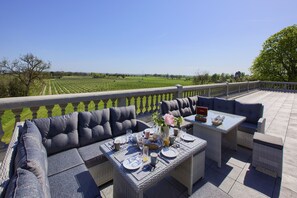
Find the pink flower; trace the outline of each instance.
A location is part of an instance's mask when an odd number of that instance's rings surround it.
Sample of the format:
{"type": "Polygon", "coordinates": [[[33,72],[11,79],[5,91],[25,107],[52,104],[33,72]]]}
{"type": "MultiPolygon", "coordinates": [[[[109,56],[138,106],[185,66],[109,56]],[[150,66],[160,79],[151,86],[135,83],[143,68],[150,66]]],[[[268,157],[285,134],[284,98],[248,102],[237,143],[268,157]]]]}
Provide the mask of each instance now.
{"type": "Polygon", "coordinates": [[[165,114],[164,116],[164,120],[165,124],[170,126],[174,126],[174,116],[170,114],[165,114]]]}

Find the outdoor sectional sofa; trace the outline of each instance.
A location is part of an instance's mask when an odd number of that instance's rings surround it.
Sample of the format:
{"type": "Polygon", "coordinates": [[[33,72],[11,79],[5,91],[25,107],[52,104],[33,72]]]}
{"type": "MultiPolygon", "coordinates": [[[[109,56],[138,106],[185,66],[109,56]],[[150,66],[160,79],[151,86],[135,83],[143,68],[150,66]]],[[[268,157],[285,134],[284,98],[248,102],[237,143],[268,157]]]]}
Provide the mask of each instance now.
{"type": "MultiPolygon", "coordinates": [[[[228,100],[220,98],[210,97],[192,96],[194,97],[183,98],[179,98],[169,101],[162,101],[160,110],[162,115],[169,113],[177,117],[182,115],[183,117],[195,114],[196,112],[196,106],[203,106],[208,107],[209,110],[213,110],[222,112],[244,116],[246,117],[246,121],[239,125],[237,136],[237,142],[238,144],[252,149],[253,141],[253,136],[255,132],[264,133],[266,120],[263,116],[264,105],[258,103],[254,104],[247,104],[241,103],[235,100],[228,100]]],[[[180,127],[185,127],[191,130],[192,123],[184,122],[180,127]]]]}
{"type": "Polygon", "coordinates": [[[17,123],[15,130],[0,171],[0,179],[1,183],[0,192],[1,197],[100,197],[98,186],[112,179],[112,167],[98,147],[112,138],[125,134],[127,129],[131,129],[135,132],[141,131],[149,127],[146,123],[136,119],[135,106],[129,106],[127,107],[118,107],[88,112],[75,112],[67,115],[48,118],[35,119],[31,121],[27,120],[23,123],[17,123]]]}

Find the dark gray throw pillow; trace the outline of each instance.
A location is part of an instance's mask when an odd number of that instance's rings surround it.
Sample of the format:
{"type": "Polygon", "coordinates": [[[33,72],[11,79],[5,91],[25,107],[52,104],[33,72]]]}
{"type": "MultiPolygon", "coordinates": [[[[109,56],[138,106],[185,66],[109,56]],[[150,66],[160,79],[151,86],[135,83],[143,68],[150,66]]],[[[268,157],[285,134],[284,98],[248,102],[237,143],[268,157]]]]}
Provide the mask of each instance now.
{"type": "Polygon", "coordinates": [[[78,116],[78,129],[80,146],[84,146],[89,144],[107,139],[112,137],[111,127],[110,124],[110,110],[108,109],[104,109],[102,110],[98,110],[90,112],[80,112],[78,116]]]}
{"type": "Polygon", "coordinates": [[[73,148],[79,147],[78,128],[78,114],[79,113],[76,112],[66,115],[47,118],[35,119],[33,121],[36,125],[41,133],[43,138],[43,143],[47,151],[48,155],[50,155],[66,150],[73,148]]]}
{"type": "Polygon", "coordinates": [[[29,171],[24,169],[18,168],[13,176],[10,180],[5,196],[5,198],[40,198],[45,197],[42,190],[41,186],[38,180],[34,174],[29,171]]]}
{"type": "Polygon", "coordinates": [[[15,159],[15,170],[19,169],[17,168],[22,168],[27,170],[33,173],[37,178],[41,186],[43,192],[46,197],[50,197],[50,191],[47,174],[48,172],[48,166],[47,155],[44,147],[42,143],[35,137],[28,133],[26,133],[21,136],[20,141],[17,148],[17,151],[15,159]]]}
{"type": "Polygon", "coordinates": [[[26,130],[25,133],[29,133],[31,135],[35,137],[41,142],[42,142],[42,136],[39,130],[35,124],[35,123],[29,120],[26,120],[25,122],[25,126],[26,130]]]}

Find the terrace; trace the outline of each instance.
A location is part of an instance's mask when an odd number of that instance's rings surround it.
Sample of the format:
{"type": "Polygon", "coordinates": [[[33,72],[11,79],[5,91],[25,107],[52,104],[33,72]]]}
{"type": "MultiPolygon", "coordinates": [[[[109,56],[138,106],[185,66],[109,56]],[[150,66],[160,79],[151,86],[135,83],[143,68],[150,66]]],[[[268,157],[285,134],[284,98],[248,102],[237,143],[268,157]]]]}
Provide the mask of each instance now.
{"type": "MultiPolygon", "coordinates": [[[[222,167],[218,168],[213,161],[206,159],[205,178],[194,184],[193,191],[193,197],[207,196],[212,197],[220,196],[224,195],[234,197],[297,197],[297,182],[296,165],[295,161],[297,158],[296,148],[297,140],[297,99],[296,92],[297,84],[293,83],[283,83],[261,82],[257,81],[253,82],[237,83],[182,87],[182,86],[164,88],[139,90],[81,94],[75,94],[5,99],[0,99],[0,116],[6,110],[12,110],[15,116],[16,122],[21,120],[20,112],[22,112],[24,107],[29,107],[32,112],[32,118],[37,117],[37,112],[41,106],[46,106],[50,117],[52,110],[57,103],[60,107],[63,115],[66,108],[70,103],[73,107],[73,111],[77,110],[79,103],[83,103],[86,111],[90,110],[88,107],[91,101],[95,103],[95,110],[99,107],[118,106],[123,106],[131,104],[136,105],[137,112],[139,117],[147,121],[151,113],[158,110],[160,101],[167,99],[197,95],[217,96],[231,98],[236,98],[238,101],[246,103],[262,103],[264,106],[264,116],[267,120],[265,133],[283,138],[284,142],[284,148],[283,171],[282,178],[276,178],[260,172],[251,167],[252,150],[241,147],[239,147],[237,152],[227,149],[223,149],[223,160],[222,167]]],[[[144,197],[187,197],[187,192],[186,188],[170,176],[168,176],[146,192],[144,197]]],[[[102,197],[112,197],[113,181],[99,187],[102,197]]]]}

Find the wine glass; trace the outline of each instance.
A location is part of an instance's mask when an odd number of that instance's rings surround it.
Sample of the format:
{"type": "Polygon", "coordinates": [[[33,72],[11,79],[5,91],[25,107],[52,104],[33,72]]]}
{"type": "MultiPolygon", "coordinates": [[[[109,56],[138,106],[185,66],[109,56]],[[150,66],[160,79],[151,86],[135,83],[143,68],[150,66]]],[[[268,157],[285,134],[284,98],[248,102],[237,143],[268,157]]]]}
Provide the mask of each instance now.
{"type": "Polygon", "coordinates": [[[131,129],[127,129],[126,132],[126,139],[127,143],[131,142],[129,141],[131,137],[132,133],[132,130],[131,129]]]}

